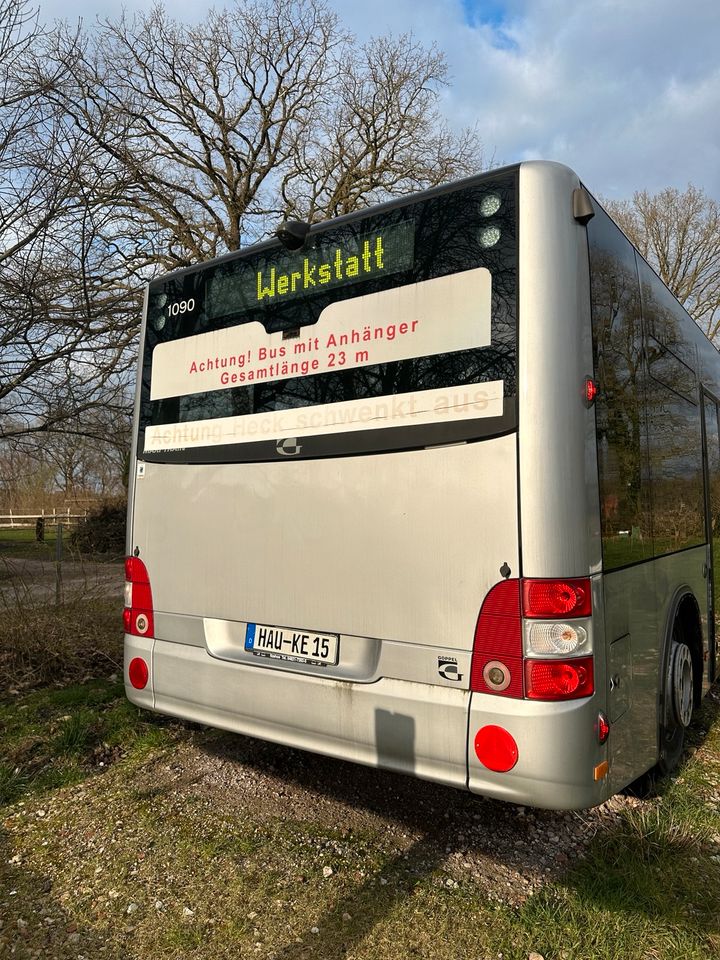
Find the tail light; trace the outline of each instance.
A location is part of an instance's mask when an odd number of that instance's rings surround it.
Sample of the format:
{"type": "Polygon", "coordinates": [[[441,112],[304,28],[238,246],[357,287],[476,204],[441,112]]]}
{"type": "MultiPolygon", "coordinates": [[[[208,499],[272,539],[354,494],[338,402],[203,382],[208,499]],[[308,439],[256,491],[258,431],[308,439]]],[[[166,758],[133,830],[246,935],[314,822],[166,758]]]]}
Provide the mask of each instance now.
{"type": "Polygon", "coordinates": [[[590,584],[588,579],[570,579],[566,580],[522,580],[523,613],[526,618],[587,617],[591,612],[590,584]]]}
{"type": "Polygon", "coordinates": [[[520,582],[516,580],[505,580],[496,584],[489,592],[482,606],[476,627],[471,668],[471,690],[519,698],[523,697],[522,650],[522,629],[520,591],[520,582]]]}
{"type": "Polygon", "coordinates": [[[577,699],[591,695],[594,690],[593,657],[583,657],[564,661],[527,659],[525,663],[525,695],[527,699],[551,701],[577,699]]]}
{"type": "Polygon", "coordinates": [[[515,698],[552,701],[576,699],[589,696],[594,692],[594,677],[591,634],[587,623],[579,622],[581,618],[590,618],[592,611],[590,578],[546,579],[504,580],[494,585],[483,603],[476,627],[471,668],[470,690],[515,698]]]}
{"type": "Polygon", "coordinates": [[[123,617],[125,633],[132,635],[154,638],[154,625],[152,593],[148,573],[143,561],[133,556],[125,559],[125,606],[123,617]]]}

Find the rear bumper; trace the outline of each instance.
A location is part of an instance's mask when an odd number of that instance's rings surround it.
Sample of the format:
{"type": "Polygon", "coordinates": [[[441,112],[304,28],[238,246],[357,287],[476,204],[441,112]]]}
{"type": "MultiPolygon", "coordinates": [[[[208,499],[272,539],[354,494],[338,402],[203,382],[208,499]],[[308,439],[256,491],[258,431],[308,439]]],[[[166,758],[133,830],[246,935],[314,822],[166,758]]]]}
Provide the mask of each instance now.
{"type": "Polygon", "coordinates": [[[516,699],[476,693],[471,698],[468,732],[468,786],[472,792],[516,803],[551,809],[585,809],[603,802],[613,793],[608,775],[596,782],[594,776],[595,768],[608,758],[607,747],[598,744],[596,728],[599,709],[596,696],[580,700],[553,703],[516,699]],[[518,762],[509,773],[496,773],[483,766],[476,757],[474,743],[477,732],[486,725],[498,725],[512,734],[518,748],[518,762]]]}
{"type": "Polygon", "coordinates": [[[234,732],[375,767],[389,769],[515,803],[557,809],[585,808],[602,802],[609,794],[608,779],[594,782],[593,768],[605,758],[605,748],[598,745],[593,731],[598,709],[593,699],[557,704],[513,700],[428,684],[384,678],[368,685],[304,675],[214,659],[201,647],[125,635],[125,672],[127,697],[138,706],[234,732]],[[494,773],[481,765],[474,754],[474,738],[478,728],[493,723],[508,729],[518,743],[519,761],[509,773],[494,773]],[[144,658],[151,669],[148,686],[139,692],[128,684],[128,664],[135,655],[144,658]]]}
{"type": "Polygon", "coordinates": [[[466,788],[467,772],[465,749],[470,692],[387,678],[367,685],[315,677],[215,659],[200,647],[125,635],[125,672],[127,697],[137,705],[207,725],[367,765],[386,768],[455,787],[466,788]],[[138,692],[127,683],[127,665],[134,656],[144,657],[151,670],[147,689],[138,692]]]}

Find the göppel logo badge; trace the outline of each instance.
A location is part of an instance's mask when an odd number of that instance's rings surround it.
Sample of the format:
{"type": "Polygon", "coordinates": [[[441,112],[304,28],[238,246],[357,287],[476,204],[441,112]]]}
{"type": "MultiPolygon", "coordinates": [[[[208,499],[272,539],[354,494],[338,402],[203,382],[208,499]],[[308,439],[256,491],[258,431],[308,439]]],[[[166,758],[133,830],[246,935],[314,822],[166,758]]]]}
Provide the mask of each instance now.
{"type": "Polygon", "coordinates": [[[302,449],[302,445],[297,438],[288,438],[279,441],[276,445],[277,453],[286,456],[294,456],[299,454],[302,449]]]}
{"type": "Polygon", "coordinates": [[[459,671],[457,659],[452,657],[438,657],[438,674],[446,680],[455,681],[462,681],[462,675],[459,671]]]}

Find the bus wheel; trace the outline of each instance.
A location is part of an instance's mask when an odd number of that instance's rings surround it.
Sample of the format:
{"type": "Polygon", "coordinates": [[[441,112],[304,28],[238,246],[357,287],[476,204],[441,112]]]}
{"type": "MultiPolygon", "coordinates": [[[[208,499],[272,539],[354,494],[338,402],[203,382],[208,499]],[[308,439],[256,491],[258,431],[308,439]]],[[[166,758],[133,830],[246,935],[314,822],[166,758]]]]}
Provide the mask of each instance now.
{"type": "Polygon", "coordinates": [[[692,718],[694,698],[694,677],[692,653],[684,638],[684,633],[680,620],[675,620],[670,653],[665,681],[664,715],[660,733],[660,753],[657,766],[657,773],[661,776],[666,776],[673,772],[680,762],[684,743],[685,730],[690,724],[692,718]]]}
{"type": "Polygon", "coordinates": [[[655,795],[658,780],[671,775],[680,763],[684,744],[685,730],[690,723],[693,709],[694,685],[694,675],[692,653],[686,641],[682,623],[677,618],[674,623],[667,669],[664,682],[663,713],[660,730],[660,751],[656,765],[627,786],[623,792],[643,799],[655,795]]]}

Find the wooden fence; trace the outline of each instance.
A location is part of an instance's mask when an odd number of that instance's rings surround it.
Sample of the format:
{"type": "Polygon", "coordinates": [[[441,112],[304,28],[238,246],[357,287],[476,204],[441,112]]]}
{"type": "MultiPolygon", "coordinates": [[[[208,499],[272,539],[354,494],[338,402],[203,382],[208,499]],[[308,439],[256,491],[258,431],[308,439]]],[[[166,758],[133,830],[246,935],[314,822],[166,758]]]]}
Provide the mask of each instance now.
{"type": "Polygon", "coordinates": [[[35,527],[38,519],[42,518],[48,527],[60,523],[67,525],[72,525],[86,518],[88,514],[87,509],[80,513],[71,513],[71,507],[61,511],[54,508],[50,511],[42,509],[36,512],[21,514],[11,511],[6,514],[0,514],[0,528],[10,528],[35,527]]]}

